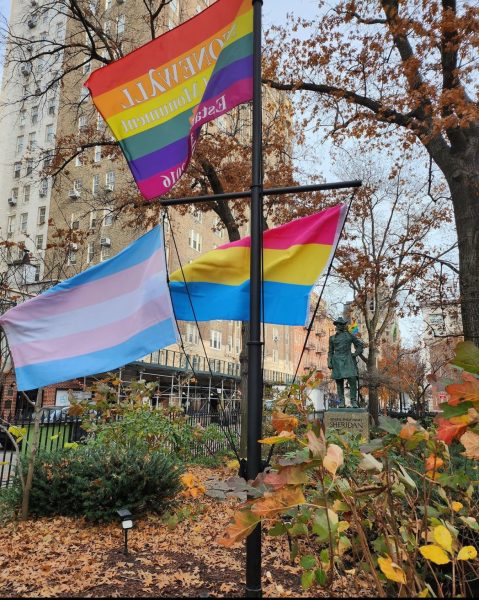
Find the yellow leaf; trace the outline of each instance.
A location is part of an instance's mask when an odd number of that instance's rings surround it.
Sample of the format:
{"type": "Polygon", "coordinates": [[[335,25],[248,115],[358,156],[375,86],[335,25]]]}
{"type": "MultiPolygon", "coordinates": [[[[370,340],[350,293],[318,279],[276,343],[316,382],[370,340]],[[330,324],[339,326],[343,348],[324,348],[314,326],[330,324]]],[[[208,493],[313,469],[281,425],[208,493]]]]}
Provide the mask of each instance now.
{"type": "Polygon", "coordinates": [[[433,544],[424,546],[419,549],[424,558],[436,564],[447,564],[451,561],[442,548],[433,544]]]}
{"type": "Polygon", "coordinates": [[[475,547],[471,546],[464,546],[459,552],[457,556],[457,560],[473,560],[477,558],[477,551],[475,547]]]}
{"type": "Polygon", "coordinates": [[[406,575],[402,568],[401,568],[395,563],[392,560],[388,555],[386,558],[378,557],[378,564],[382,572],[389,580],[402,584],[406,584],[406,575]]]}
{"type": "Polygon", "coordinates": [[[295,439],[296,437],[293,432],[283,431],[277,436],[270,437],[259,440],[259,443],[267,445],[272,445],[287,442],[295,439]]]}
{"type": "Polygon", "coordinates": [[[338,525],[338,533],[341,533],[349,529],[350,524],[346,521],[340,521],[338,525]]]}
{"type": "Polygon", "coordinates": [[[428,589],[429,588],[425,588],[420,592],[418,593],[416,597],[421,598],[426,598],[430,597],[430,593],[428,589]]]}
{"type": "Polygon", "coordinates": [[[343,450],[338,446],[334,444],[329,444],[327,448],[327,453],[323,460],[323,465],[326,470],[334,476],[337,470],[343,463],[343,450]]]}
{"type": "Polygon", "coordinates": [[[450,531],[444,526],[440,525],[433,529],[433,533],[434,541],[444,549],[452,555],[452,544],[453,540],[450,531]]]}
{"type": "Polygon", "coordinates": [[[463,508],[463,504],[460,502],[454,501],[451,503],[451,507],[454,512],[458,512],[463,508]]]}

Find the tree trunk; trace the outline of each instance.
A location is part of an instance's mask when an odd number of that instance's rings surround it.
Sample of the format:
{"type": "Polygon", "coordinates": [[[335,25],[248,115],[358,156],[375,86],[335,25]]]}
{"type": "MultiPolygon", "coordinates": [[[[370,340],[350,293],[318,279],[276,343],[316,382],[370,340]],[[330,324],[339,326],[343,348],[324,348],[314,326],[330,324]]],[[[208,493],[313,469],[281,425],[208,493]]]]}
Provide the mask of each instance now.
{"type": "Polygon", "coordinates": [[[370,345],[367,360],[367,374],[368,384],[369,406],[369,412],[375,424],[378,425],[379,413],[378,375],[377,372],[377,350],[375,346],[370,345]]]}
{"type": "Polygon", "coordinates": [[[479,346],[479,181],[474,181],[471,177],[468,183],[463,176],[449,180],[453,203],[459,250],[459,257],[461,309],[464,337],[479,346]]]}
{"type": "Polygon", "coordinates": [[[41,405],[42,403],[42,388],[39,388],[37,394],[34,409],[34,430],[32,440],[29,448],[27,448],[28,456],[28,465],[25,486],[23,492],[21,512],[21,520],[23,521],[27,520],[29,513],[29,509],[30,495],[32,486],[35,460],[38,449],[40,433],[40,427],[41,417],[43,410],[41,405]]]}

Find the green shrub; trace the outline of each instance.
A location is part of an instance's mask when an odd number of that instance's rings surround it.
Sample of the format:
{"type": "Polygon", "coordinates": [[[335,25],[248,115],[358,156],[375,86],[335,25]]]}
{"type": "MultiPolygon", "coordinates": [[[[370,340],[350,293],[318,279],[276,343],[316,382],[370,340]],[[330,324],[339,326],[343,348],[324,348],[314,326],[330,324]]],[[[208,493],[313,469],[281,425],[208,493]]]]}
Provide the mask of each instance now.
{"type": "Polygon", "coordinates": [[[142,443],[126,445],[111,442],[105,445],[93,444],[72,449],[40,454],[36,461],[30,503],[31,514],[38,516],[84,516],[89,520],[96,522],[107,522],[117,518],[116,510],[126,506],[134,515],[149,510],[162,512],[182,487],[179,480],[182,470],[175,460],[160,451],[150,451],[142,443]]]}

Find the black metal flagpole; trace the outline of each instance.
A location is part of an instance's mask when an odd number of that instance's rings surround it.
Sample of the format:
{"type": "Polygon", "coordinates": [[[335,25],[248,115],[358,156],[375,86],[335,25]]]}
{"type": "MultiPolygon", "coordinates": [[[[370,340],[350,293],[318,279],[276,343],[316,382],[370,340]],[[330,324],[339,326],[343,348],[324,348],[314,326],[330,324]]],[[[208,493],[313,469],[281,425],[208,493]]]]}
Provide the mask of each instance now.
{"type": "MultiPolygon", "coordinates": [[[[250,218],[251,226],[250,281],[250,336],[248,344],[248,371],[247,400],[248,404],[247,461],[247,479],[253,481],[261,470],[261,448],[258,442],[262,436],[262,415],[263,389],[261,355],[262,345],[261,336],[262,246],[263,206],[262,130],[262,93],[261,82],[262,8],[263,0],[252,0],[254,17],[253,54],[253,113],[252,136],[252,178],[250,218]]],[[[246,597],[262,597],[261,576],[261,523],[246,539],[246,597]]]]}

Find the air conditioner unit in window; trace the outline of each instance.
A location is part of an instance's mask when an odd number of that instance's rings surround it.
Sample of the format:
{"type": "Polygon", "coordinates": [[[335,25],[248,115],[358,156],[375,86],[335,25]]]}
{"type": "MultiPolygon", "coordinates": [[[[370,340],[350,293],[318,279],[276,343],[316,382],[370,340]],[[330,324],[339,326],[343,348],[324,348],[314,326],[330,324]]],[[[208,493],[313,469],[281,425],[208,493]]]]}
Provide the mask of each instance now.
{"type": "Polygon", "coordinates": [[[105,191],[110,192],[114,190],[114,184],[112,183],[107,183],[105,186],[105,191]]]}
{"type": "Polygon", "coordinates": [[[124,2],[124,0],[116,0],[117,2],[117,4],[123,4],[124,2]]]}
{"type": "Polygon", "coordinates": [[[45,197],[47,195],[47,191],[44,189],[40,189],[39,192],[39,196],[41,197],[45,197]]]}
{"type": "Polygon", "coordinates": [[[32,29],[36,27],[37,23],[37,20],[33,18],[30,18],[27,22],[28,27],[32,29]]]}
{"type": "Polygon", "coordinates": [[[10,206],[14,206],[18,203],[17,202],[16,198],[12,197],[9,197],[8,199],[8,203],[10,206]]]}
{"type": "Polygon", "coordinates": [[[71,189],[68,194],[70,198],[75,199],[80,197],[80,195],[79,191],[75,189],[71,189]]]}
{"type": "Polygon", "coordinates": [[[111,242],[110,238],[104,237],[106,238],[101,238],[100,243],[101,246],[105,247],[109,247],[111,246],[111,242]]]}
{"type": "Polygon", "coordinates": [[[41,95],[41,90],[38,86],[35,90],[35,95],[37,96],[41,95]]]}
{"type": "Polygon", "coordinates": [[[78,244],[74,243],[70,243],[69,246],[70,251],[77,251],[78,247],[78,244]]]}
{"type": "Polygon", "coordinates": [[[36,7],[38,5],[38,1],[36,0],[31,0],[31,5],[32,7],[36,7]]]}

